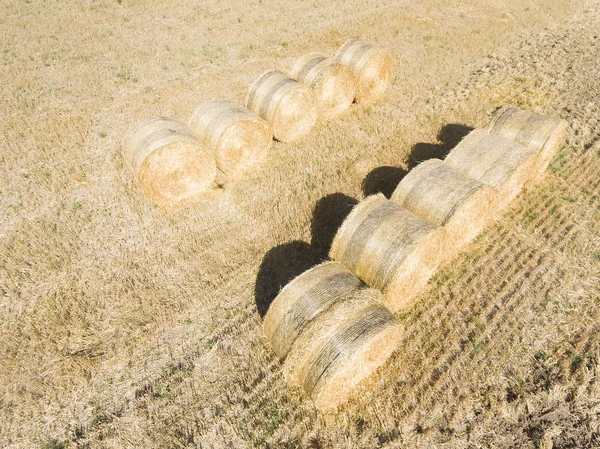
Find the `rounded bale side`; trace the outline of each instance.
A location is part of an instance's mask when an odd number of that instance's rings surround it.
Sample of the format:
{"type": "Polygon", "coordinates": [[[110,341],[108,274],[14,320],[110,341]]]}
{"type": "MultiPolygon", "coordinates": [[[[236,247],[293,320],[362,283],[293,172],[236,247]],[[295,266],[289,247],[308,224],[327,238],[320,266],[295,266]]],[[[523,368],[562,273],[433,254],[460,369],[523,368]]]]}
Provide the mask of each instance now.
{"type": "Polygon", "coordinates": [[[502,211],[518,194],[526,183],[537,176],[537,165],[538,155],[534,149],[521,145],[517,142],[494,135],[483,129],[475,129],[466,136],[446,157],[444,162],[453,167],[465,175],[487,185],[494,187],[497,191],[496,213],[502,211]]]}
{"type": "Polygon", "coordinates": [[[304,392],[311,397],[317,407],[324,410],[335,408],[347,400],[350,393],[364,380],[373,374],[391,356],[401,337],[403,329],[390,311],[381,304],[373,303],[321,333],[317,337],[301,373],[300,384],[304,392]]]}
{"type": "Polygon", "coordinates": [[[488,223],[492,221],[495,213],[496,195],[495,189],[464,175],[449,165],[438,159],[429,159],[416,167],[408,173],[398,185],[391,198],[392,202],[404,207],[420,217],[438,226],[443,226],[447,232],[448,247],[453,249],[453,253],[457,252],[465,245],[474,239],[488,223]]]}
{"type": "Polygon", "coordinates": [[[216,163],[213,155],[193,135],[186,125],[172,118],[156,116],[145,119],[132,126],[123,140],[123,155],[126,162],[130,167],[144,195],[150,198],[154,203],[162,205],[173,205],[181,202],[194,200],[209,188],[216,176],[216,163]]]}
{"type": "Polygon", "coordinates": [[[372,102],[380,98],[386,90],[391,82],[393,65],[393,59],[390,53],[383,49],[356,39],[350,39],[342,45],[336,54],[335,59],[352,70],[357,80],[357,90],[355,99],[358,104],[362,104],[372,102]]]}
{"type": "Polygon", "coordinates": [[[291,78],[279,71],[272,70],[264,73],[250,86],[248,95],[246,99],[246,107],[271,125],[274,137],[280,141],[285,142],[294,140],[308,133],[314,125],[318,117],[318,102],[315,92],[309,87],[291,78]]]}
{"type": "Polygon", "coordinates": [[[388,200],[381,193],[369,197],[359,203],[348,216],[339,229],[331,246],[330,257],[346,266],[360,279],[368,285],[383,291],[388,308],[394,312],[407,305],[422,289],[438,267],[446,258],[448,253],[446,232],[444,228],[435,225],[421,218],[404,208],[388,200]]]}
{"type": "Polygon", "coordinates": [[[284,371],[287,381],[298,386],[313,400],[316,406],[322,409],[332,408],[344,402],[355,387],[374,372],[387,360],[394,350],[402,334],[402,328],[389,310],[381,303],[383,299],[381,293],[373,289],[362,289],[355,292],[347,301],[340,303],[314,321],[311,327],[297,340],[284,364],[284,371]]]}
{"type": "Polygon", "coordinates": [[[188,123],[191,130],[197,138],[215,154],[217,167],[229,177],[234,178],[238,175],[249,170],[264,160],[272,145],[273,135],[269,124],[246,108],[233,101],[217,99],[201,104],[193,113],[188,123]]]}
{"type": "Polygon", "coordinates": [[[298,81],[311,87],[315,92],[318,100],[319,110],[319,116],[325,119],[333,118],[348,109],[355,99],[357,88],[357,81],[355,75],[348,67],[338,63],[335,59],[329,58],[319,53],[310,53],[298,59],[292,69],[290,76],[298,81]]]}
{"type": "Polygon", "coordinates": [[[489,133],[511,140],[536,151],[538,155],[536,166],[537,179],[542,176],[552,159],[563,144],[566,133],[567,125],[565,120],[537,114],[511,107],[503,107],[496,112],[489,126],[489,133]]]}
{"type": "Polygon", "coordinates": [[[311,322],[338,302],[345,300],[356,291],[364,287],[364,284],[345,267],[338,263],[329,261],[310,269],[295,278],[285,286],[271,304],[264,319],[263,326],[265,334],[276,354],[281,358],[285,358],[293,344],[311,322]]]}

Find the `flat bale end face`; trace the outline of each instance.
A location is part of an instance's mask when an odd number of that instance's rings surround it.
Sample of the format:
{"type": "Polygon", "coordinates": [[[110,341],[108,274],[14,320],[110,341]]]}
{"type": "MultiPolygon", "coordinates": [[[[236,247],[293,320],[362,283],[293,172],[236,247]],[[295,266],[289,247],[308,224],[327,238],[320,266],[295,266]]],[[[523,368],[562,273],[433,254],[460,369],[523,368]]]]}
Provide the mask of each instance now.
{"type": "Polygon", "coordinates": [[[357,104],[367,104],[375,101],[381,98],[389,86],[392,78],[393,66],[393,58],[386,50],[380,50],[371,57],[365,65],[358,78],[358,85],[356,97],[357,104]]]}
{"type": "Polygon", "coordinates": [[[347,110],[353,102],[356,96],[357,88],[357,82],[356,78],[351,70],[344,66],[336,63],[330,66],[327,74],[317,81],[314,87],[318,100],[320,116],[325,119],[330,119],[337,116],[347,110]]]}
{"type": "Polygon", "coordinates": [[[385,303],[392,313],[406,308],[412,304],[412,300],[420,293],[437,269],[449,256],[451,249],[448,243],[446,229],[439,227],[429,232],[407,257],[401,268],[397,270],[393,278],[384,290],[385,303]]]}
{"type": "Polygon", "coordinates": [[[278,103],[273,118],[272,124],[274,137],[281,142],[287,142],[295,140],[309,133],[315,124],[318,118],[318,101],[315,93],[313,89],[299,83],[296,87],[285,94],[278,103]]]}
{"type": "Polygon", "coordinates": [[[212,185],[216,176],[216,166],[214,157],[207,152],[202,150],[200,146],[185,142],[164,146],[151,154],[143,161],[138,177],[140,187],[144,194],[157,204],[162,205],[175,205],[182,202],[194,201],[212,185]]]}
{"type": "Polygon", "coordinates": [[[263,120],[257,117],[254,119],[241,120],[234,123],[227,128],[223,133],[220,138],[216,148],[217,160],[217,166],[230,178],[235,178],[255,167],[264,161],[272,145],[273,137],[270,126],[263,120]]]}

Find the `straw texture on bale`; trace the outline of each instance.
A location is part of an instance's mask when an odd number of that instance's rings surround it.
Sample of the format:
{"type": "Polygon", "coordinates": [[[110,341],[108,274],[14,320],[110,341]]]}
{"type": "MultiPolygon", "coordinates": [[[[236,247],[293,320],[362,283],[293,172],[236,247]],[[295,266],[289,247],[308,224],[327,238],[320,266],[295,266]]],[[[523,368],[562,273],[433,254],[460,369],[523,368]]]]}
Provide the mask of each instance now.
{"type": "Polygon", "coordinates": [[[360,382],[368,377],[389,358],[398,343],[402,330],[398,322],[390,311],[381,303],[383,299],[381,293],[373,289],[360,289],[349,295],[345,301],[339,302],[328,311],[315,320],[297,340],[284,364],[284,373],[289,382],[302,388],[307,395],[311,397],[317,407],[324,409],[333,408],[345,401],[350,393],[360,382]]]}
{"type": "Polygon", "coordinates": [[[318,117],[318,100],[313,89],[287,76],[281,72],[272,70],[264,73],[251,85],[246,101],[247,108],[265,120],[271,125],[274,137],[278,140],[284,142],[294,140],[308,133],[314,125],[318,117]]]}
{"type": "Polygon", "coordinates": [[[231,178],[263,161],[272,145],[273,136],[269,125],[262,119],[244,107],[232,101],[219,99],[204,103],[195,110],[189,121],[190,128],[197,138],[214,153],[218,168],[231,178]]]}
{"type": "Polygon", "coordinates": [[[493,219],[496,196],[496,190],[464,175],[449,165],[438,159],[429,159],[416,167],[407,174],[397,186],[392,196],[391,201],[404,207],[420,217],[436,225],[445,227],[447,234],[448,246],[457,250],[477,236],[481,230],[493,219]]]}
{"type": "Polygon", "coordinates": [[[532,148],[523,146],[512,140],[505,139],[499,136],[493,135],[482,129],[475,129],[466,136],[447,156],[444,161],[465,175],[482,183],[496,188],[498,192],[496,205],[497,213],[505,208],[517,195],[527,181],[536,177],[537,161],[537,152],[532,148]]]}
{"type": "Polygon", "coordinates": [[[391,54],[383,49],[356,39],[351,39],[344,43],[338,51],[335,57],[340,63],[350,68],[353,72],[357,80],[356,103],[368,103],[376,100],[381,97],[389,85],[392,77],[393,60],[391,54]]]}
{"type": "Polygon", "coordinates": [[[280,358],[284,358],[297,338],[311,322],[338,302],[346,299],[353,293],[365,285],[345,267],[338,263],[329,261],[314,267],[295,278],[283,288],[270,306],[264,320],[264,331],[275,352],[280,358]]]}
{"type": "Polygon", "coordinates": [[[186,125],[172,118],[159,116],[145,119],[139,122],[128,131],[123,142],[123,153],[125,161],[131,168],[143,193],[157,204],[167,205],[193,199],[208,188],[213,182],[216,176],[216,163],[213,155],[193,135],[186,125]]]}
{"type": "Polygon", "coordinates": [[[431,276],[446,256],[447,246],[445,229],[423,219],[404,208],[388,200],[381,193],[369,197],[359,203],[348,216],[339,229],[331,246],[330,257],[346,266],[359,278],[368,285],[383,290],[387,305],[393,313],[406,305],[425,285],[431,276]]]}
{"type": "Polygon", "coordinates": [[[542,176],[548,165],[563,143],[568,123],[564,120],[536,114],[511,107],[503,107],[495,113],[489,128],[490,133],[516,142],[522,145],[535,150],[538,154],[536,166],[537,177],[542,176]]]}
{"type": "Polygon", "coordinates": [[[318,100],[319,110],[319,116],[326,119],[331,118],[345,111],[353,103],[357,88],[357,81],[352,71],[346,66],[339,63],[334,59],[325,56],[319,53],[310,53],[297,60],[292,69],[291,76],[300,82],[310,86],[315,92],[318,100]]]}

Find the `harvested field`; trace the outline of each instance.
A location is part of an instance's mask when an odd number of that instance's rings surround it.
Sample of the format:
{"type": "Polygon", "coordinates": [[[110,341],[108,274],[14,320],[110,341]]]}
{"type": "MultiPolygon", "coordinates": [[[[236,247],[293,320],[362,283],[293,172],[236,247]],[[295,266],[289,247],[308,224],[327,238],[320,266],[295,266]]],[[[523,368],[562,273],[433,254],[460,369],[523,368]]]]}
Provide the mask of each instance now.
{"type": "Polygon", "coordinates": [[[0,120],[0,295],[0,442],[3,447],[491,447],[547,448],[592,447],[600,445],[599,323],[600,252],[600,88],[596,77],[600,48],[600,6],[597,2],[534,0],[425,2],[379,1],[316,4],[264,0],[243,12],[228,2],[206,3],[115,2],[27,3],[7,0],[0,5],[2,105],[0,120]],[[394,182],[418,162],[433,157],[442,158],[471,128],[487,126],[494,111],[505,104],[563,118],[569,123],[565,148],[552,160],[543,182],[523,190],[496,224],[488,228],[455,260],[443,267],[411,308],[396,316],[406,328],[395,354],[338,414],[323,414],[284,380],[282,366],[263,335],[261,314],[287,280],[326,258],[336,226],[365,190],[391,194],[394,182]],[[315,50],[330,55],[352,35],[390,50],[400,62],[385,97],[374,105],[353,107],[339,119],[317,124],[307,136],[291,143],[274,143],[262,169],[230,188],[213,188],[199,204],[167,213],[153,207],[140,193],[123,163],[118,145],[127,127],[145,116],[166,115],[185,121],[197,105],[217,95],[242,103],[251,82],[265,70],[290,66],[299,56],[315,50]]]}

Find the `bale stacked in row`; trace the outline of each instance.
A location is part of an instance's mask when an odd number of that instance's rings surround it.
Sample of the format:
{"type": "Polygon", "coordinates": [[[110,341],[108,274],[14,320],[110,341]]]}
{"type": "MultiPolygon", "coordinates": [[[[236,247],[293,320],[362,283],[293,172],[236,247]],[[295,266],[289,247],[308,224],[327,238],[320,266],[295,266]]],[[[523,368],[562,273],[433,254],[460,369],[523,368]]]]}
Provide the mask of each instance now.
{"type": "Polygon", "coordinates": [[[535,177],[535,173],[537,169],[538,156],[536,150],[521,145],[515,142],[489,133],[482,129],[475,129],[466,136],[445,158],[445,163],[467,176],[481,183],[491,186],[497,190],[495,207],[497,212],[503,210],[519,193],[526,182],[535,177]]]}
{"type": "Polygon", "coordinates": [[[503,107],[496,113],[491,122],[489,129],[490,133],[515,142],[533,150],[538,154],[536,169],[537,175],[541,176],[563,142],[567,127],[567,121],[542,115],[535,114],[512,107],[503,107]]]}
{"type": "Polygon", "coordinates": [[[357,80],[357,89],[355,101],[359,104],[368,103],[380,98],[390,84],[392,74],[393,60],[391,54],[381,48],[356,39],[350,39],[342,45],[336,54],[335,59],[352,70],[357,80]]]}
{"type": "Polygon", "coordinates": [[[367,198],[356,205],[339,229],[331,246],[330,257],[346,266],[359,278],[368,285],[383,290],[387,306],[393,313],[405,306],[425,284],[446,256],[447,246],[445,229],[423,219],[403,207],[388,200],[381,193],[367,198]]]}
{"type": "Polygon", "coordinates": [[[123,142],[123,157],[132,170],[143,193],[158,204],[167,205],[193,199],[208,188],[213,182],[216,176],[216,167],[214,156],[210,153],[184,124],[172,118],[158,116],[148,118],[139,122],[128,131],[123,142]]]}
{"type": "Polygon", "coordinates": [[[189,121],[189,126],[198,139],[202,142],[215,154],[217,167],[229,177],[233,178],[259,163],[265,158],[272,145],[272,132],[269,125],[259,117],[235,102],[227,100],[217,99],[201,104],[193,113],[189,121]]]}
{"type": "Polygon", "coordinates": [[[496,193],[494,189],[464,175],[449,165],[438,159],[430,159],[420,164],[408,173],[398,185],[391,197],[391,201],[407,209],[416,215],[438,226],[444,226],[447,234],[448,246],[456,251],[476,237],[479,233],[493,218],[496,193]]]}
{"type": "Polygon", "coordinates": [[[289,77],[280,71],[271,70],[264,73],[250,86],[246,101],[246,107],[271,125],[274,137],[278,140],[284,142],[296,139],[308,133],[315,123],[318,117],[318,102],[315,92],[309,87],[289,77]]]}
{"type": "Polygon", "coordinates": [[[319,116],[325,119],[331,118],[347,110],[354,100],[357,88],[356,78],[349,68],[319,53],[310,53],[297,60],[292,69],[290,75],[298,81],[309,86],[314,90],[318,100],[319,116]]]}
{"type": "Polygon", "coordinates": [[[382,303],[383,299],[380,292],[367,288],[344,266],[335,262],[326,262],[307,271],[290,282],[275,299],[265,317],[264,326],[265,333],[278,356],[284,360],[284,373],[288,382],[301,387],[319,408],[325,409],[334,407],[343,402],[354,388],[386,361],[393,351],[401,333],[399,323],[382,303]]]}

